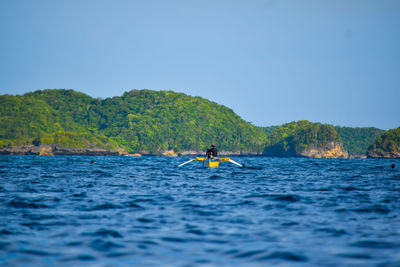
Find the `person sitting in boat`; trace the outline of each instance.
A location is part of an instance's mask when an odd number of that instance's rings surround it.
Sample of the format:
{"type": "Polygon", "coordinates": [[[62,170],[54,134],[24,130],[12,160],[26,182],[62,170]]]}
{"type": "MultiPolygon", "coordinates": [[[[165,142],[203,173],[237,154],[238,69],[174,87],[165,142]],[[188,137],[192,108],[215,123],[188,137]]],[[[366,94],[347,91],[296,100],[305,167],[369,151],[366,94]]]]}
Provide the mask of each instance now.
{"type": "Polygon", "coordinates": [[[215,145],[213,144],[212,143],[210,150],[209,148],[206,152],[206,156],[209,160],[210,158],[212,159],[217,157],[218,155],[217,149],[215,145]]]}

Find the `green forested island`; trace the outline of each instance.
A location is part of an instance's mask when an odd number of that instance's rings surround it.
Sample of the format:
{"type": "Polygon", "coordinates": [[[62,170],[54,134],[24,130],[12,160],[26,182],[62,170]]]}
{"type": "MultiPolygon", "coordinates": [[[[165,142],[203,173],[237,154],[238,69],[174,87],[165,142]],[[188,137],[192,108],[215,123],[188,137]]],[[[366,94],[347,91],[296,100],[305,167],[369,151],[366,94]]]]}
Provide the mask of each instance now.
{"type": "Polygon", "coordinates": [[[334,127],[330,125],[305,121],[292,122],[279,126],[257,127],[245,121],[228,108],[200,97],[194,97],[170,91],[134,90],[125,93],[121,96],[103,99],[93,98],[83,93],[64,89],[46,89],[20,95],[0,95],[0,154],[20,154],[39,153],[44,146],[50,153],[84,153],[93,154],[116,150],[120,154],[136,153],[154,155],[159,155],[169,151],[173,154],[201,154],[212,143],[216,143],[220,151],[227,154],[316,157],[347,157],[349,153],[353,155],[365,155],[368,148],[384,131],[376,128],[364,128],[334,127]]]}
{"type": "Polygon", "coordinates": [[[222,150],[240,153],[261,153],[265,142],[265,135],[263,131],[242,119],[230,109],[200,97],[192,97],[184,94],[167,91],[135,90],[125,93],[120,97],[115,97],[103,99],[96,99],[72,90],[43,90],[18,96],[4,95],[0,97],[0,146],[10,146],[36,144],[52,144],[75,147],[90,146],[104,148],[123,148],[130,152],[138,152],[144,154],[157,154],[162,151],[173,150],[177,152],[188,151],[203,151],[212,143],[217,143],[222,150]]]}
{"type": "Polygon", "coordinates": [[[333,126],[325,124],[316,123],[312,123],[303,119],[302,121],[293,122],[285,124],[277,128],[267,135],[267,140],[264,155],[269,156],[298,156],[321,157],[347,157],[347,153],[343,150],[341,138],[333,126]]]}
{"type": "Polygon", "coordinates": [[[383,157],[384,158],[400,158],[400,127],[397,127],[399,128],[389,130],[382,135],[377,138],[368,149],[367,154],[368,157],[379,158],[383,157]]]}
{"type": "Polygon", "coordinates": [[[343,142],[344,148],[346,150],[351,154],[356,155],[362,155],[366,153],[369,147],[378,137],[382,135],[385,131],[377,128],[371,127],[366,127],[362,128],[358,127],[354,128],[350,127],[345,127],[335,126],[335,129],[341,137],[343,142]]]}

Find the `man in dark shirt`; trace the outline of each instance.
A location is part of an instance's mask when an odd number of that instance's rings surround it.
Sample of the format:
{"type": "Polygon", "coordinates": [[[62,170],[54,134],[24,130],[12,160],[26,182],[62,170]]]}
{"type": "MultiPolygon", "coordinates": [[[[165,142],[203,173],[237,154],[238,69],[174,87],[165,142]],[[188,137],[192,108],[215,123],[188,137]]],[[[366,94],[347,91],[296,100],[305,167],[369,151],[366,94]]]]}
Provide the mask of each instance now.
{"type": "Polygon", "coordinates": [[[211,158],[216,158],[218,155],[217,149],[215,145],[213,144],[212,143],[210,150],[209,148],[206,152],[206,156],[209,160],[209,158],[213,159],[211,158]]]}

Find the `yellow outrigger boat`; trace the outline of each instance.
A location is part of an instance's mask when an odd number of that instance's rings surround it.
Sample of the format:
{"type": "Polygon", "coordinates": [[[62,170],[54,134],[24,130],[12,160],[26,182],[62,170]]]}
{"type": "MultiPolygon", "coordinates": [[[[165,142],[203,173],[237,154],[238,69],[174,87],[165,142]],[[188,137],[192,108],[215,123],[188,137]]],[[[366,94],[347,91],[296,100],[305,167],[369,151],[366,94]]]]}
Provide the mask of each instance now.
{"type": "Polygon", "coordinates": [[[207,167],[217,167],[219,166],[219,162],[225,161],[230,162],[241,167],[243,167],[244,166],[234,161],[229,158],[214,158],[214,159],[202,157],[196,157],[177,166],[180,167],[184,165],[193,161],[200,161],[205,162],[207,167]]]}

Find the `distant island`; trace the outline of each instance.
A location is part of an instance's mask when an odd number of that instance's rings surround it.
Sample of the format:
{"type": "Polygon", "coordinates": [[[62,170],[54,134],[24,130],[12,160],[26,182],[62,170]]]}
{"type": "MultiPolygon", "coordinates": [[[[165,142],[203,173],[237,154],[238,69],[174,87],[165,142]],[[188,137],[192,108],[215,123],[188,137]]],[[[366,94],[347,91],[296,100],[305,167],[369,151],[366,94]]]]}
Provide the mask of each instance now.
{"type": "Polygon", "coordinates": [[[382,135],[377,138],[368,149],[367,156],[373,158],[400,158],[400,127],[398,128],[389,130],[382,135]]]}
{"type": "Polygon", "coordinates": [[[242,119],[229,108],[200,97],[194,97],[170,91],[134,90],[125,93],[121,96],[103,99],[93,98],[83,93],[64,89],[46,89],[20,95],[0,95],[0,154],[79,155],[159,155],[170,156],[203,154],[212,142],[217,144],[221,155],[252,155],[280,157],[342,158],[353,157],[399,157],[399,153],[388,152],[388,155],[381,151],[397,150],[399,146],[399,139],[393,138],[393,133],[372,127],[364,128],[342,127],[310,122],[305,120],[284,124],[280,126],[258,127],[242,119]],[[382,141],[387,139],[389,134],[392,141],[382,141]]]}
{"type": "Polygon", "coordinates": [[[287,123],[277,128],[267,135],[267,142],[263,154],[266,156],[297,157],[301,156],[305,157],[320,158],[348,158],[348,152],[343,149],[343,144],[340,136],[332,125],[316,123],[312,123],[303,119],[302,121],[287,123]]]}

